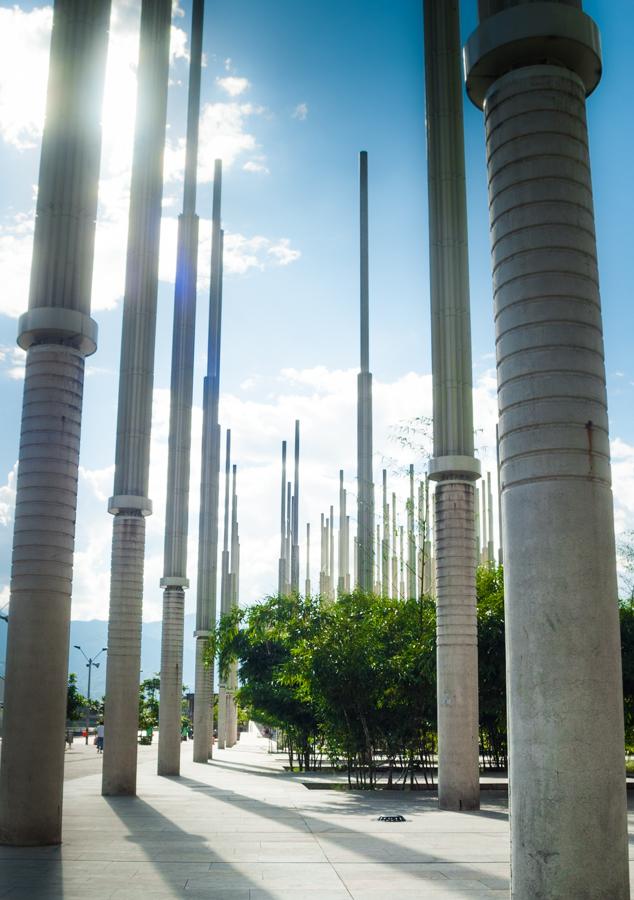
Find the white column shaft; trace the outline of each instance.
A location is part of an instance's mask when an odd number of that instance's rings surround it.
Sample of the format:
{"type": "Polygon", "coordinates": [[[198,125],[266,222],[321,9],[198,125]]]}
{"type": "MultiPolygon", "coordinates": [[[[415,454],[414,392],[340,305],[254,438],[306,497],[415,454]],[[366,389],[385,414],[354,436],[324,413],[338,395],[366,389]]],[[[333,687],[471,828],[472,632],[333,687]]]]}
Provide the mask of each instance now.
{"type": "Polygon", "coordinates": [[[80,435],[83,398],[84,356],[96,351],[97,325],[89,318],[101,143],[101,112],[110,8],[110,0],[70,0],[54,5],[46,115],[42,144],[28,311],[19,319],[18,344],[27,351],[16,496],[6,667],[4,725],[0,779],[0,843],[40,845],[60,843],[64,765],[63,740],[66,709],[68,652],[80,435]]]}
{"type": "Polygon", "coordinates": [[[496,326],[503,528],[506,540],[505,592],[511,753],[510,760],[513,896],[519,900],[561,897],[626,899],[628,890],[621,663],[602,329],[583,83],[572,71],[535,64],[501,76],[488,93],[485,104],[496,326]]]}

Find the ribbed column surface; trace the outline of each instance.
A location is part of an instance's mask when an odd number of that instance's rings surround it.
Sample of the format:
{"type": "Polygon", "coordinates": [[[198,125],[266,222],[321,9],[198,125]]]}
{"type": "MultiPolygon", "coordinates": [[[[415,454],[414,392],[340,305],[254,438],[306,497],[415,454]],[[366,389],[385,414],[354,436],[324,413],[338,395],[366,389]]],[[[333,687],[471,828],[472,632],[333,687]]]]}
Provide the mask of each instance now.
{"type": "Polygon", "coordinates": [[[374,559],[374,492],[372,459],[373,455],[372,411],[372,375],[368,372],[360,372],[358,377],[357,467],[358,475],[358,500],[357,505],[358,527],[357,536],[358,558],[355,579],[362,590],[371,591],[373,587],[374,559]]]}
{"type": "Polygon", "coordinates": [[[217,745],[218,749],[225,749],[227,738],[227,694],[226,685],[221,681],[218,692],[218,706],[217,729],[217,745]]]}
{"type": "Polygon", "coordinates": [[[15,516],[8,643],[1,774],[0,843],[39,845],[61,842],[61,826],[67,667],[70,611],[84,368],[84,359],[78,351],[58,345],[36,345],[27,351],[15,516]]]}
{"type": "Polygon", "coordinates": [[[64,768],[63,740],[66,711],[69,632],[84,368],[83,357],[96,349],[97,326],[89,317],[101,142],[101,114],[111,0],[57,0],[54,6],[45,122],[41,152],[28,311],[20,318],[18,342],[27,351],[14,527],[10,611],[8,627],[2,752],[0,770],[0,843],[38,845],[60,843],[64,768]]]}
{"type": "Polygon", "coordinates": [[[165,139],[171,9],[169,0],[145,0],[142,4],[137,106],[134,151],[131,182],[125,292],[123,316],[115,464],[114,495],[147,497],[154,365],[158,263],[162,194],[163,160],[165,139]]]}
{"type": "Polygon", "coordinates": [[[56,0],[53,24],[45,127],[42,144],[30,289],[29,308],[48,307],[69,308],[89,315],[93,264],[98,181],[101,149],[101,109],[111,0],[56,0]]]}
{"type": "Polygon", "coordinates": [[[103,765],[103,794],[135,793],[138,719],[138,691],[140,664],[140,625],[142,612],[145,527],[140,518],[151,511],[148,492],[150,440],[153,385],[164,144],[165,140],[171,13],[171,0],[142,0],[136,119],[132,173],[121,347],[114,485],[110,509],[114,514],[109,631],[115,641],[115,656],[109,644],[103,765]]]}
{"type": "Polygon", "coordinates": [[[175,288],[170,408],[170,420],[164,558],[164,576],[186,576],[191,440],[191,411],[193,387],[193,368],[196,301],[196,263],[198,247],[198,227],[199,221],[197,216],[180,216],[179,221],[179,232],[176,288],[175,288]]]}
{"type": "Polygon", "coordinates": [[[136,790],[136,776],[138,721],[138,689],[140,668],[144,548],[145,544],[145,521],[142,516],[120,515],[114,518],[111,569],[110,612],[108,635],[108,661],[106,683],[105,722],[102,794],[107,795],[134,794],[136,790]]]}
{"type": "Polygon", "coordinates": [[[497,351],[503,527],[505,539],[506,620],[511,754],[513,896],[519,900],[609,897],[618,900],[629,898],[623,755],[624,741],[619,628],[603,346],[584,89],[576,75],[562,68],[535,66],[516,70],[498,79],[485,101],[497,351]]]}
{"type": "Polygon", "coordinates": [[[473,455],[472,366],[469,302],[467,229],[461,68],[460,61],[459,14],[457,0],[425,0],[425,59],[429,203],[430,283],[432,335],[434,457],[473,455]]]}
{"type": "Polygon", "coordinates": [[[180,771],[181,737],[181,719],[183,672],[184,612],[185,594],[183,588],[169,587],[164,590],[163,602],[160,685],[158,769],[158,775],[177,775],[180,771]]]}
{"type": "Polygon", "coordinates": [[[478,673],[476,596],[475,591],[474,488],[471,482],[438,482],[435,493],[437,639],[438,746],[439,764],[438,787],[440,807],[444,809],[476,809],[479,805],[478,708],[478,673]]]}
{"type": "Polygon", "coordinates": [[[213,692],[213,668],[205,666],[204,659],[204,654],[206,643],[206,637],[196,637],[194,726],[193,753],[193,762],[206,763],[211,756],[211,751],[213,736],[213,716],[212,712],[213,692]]]}

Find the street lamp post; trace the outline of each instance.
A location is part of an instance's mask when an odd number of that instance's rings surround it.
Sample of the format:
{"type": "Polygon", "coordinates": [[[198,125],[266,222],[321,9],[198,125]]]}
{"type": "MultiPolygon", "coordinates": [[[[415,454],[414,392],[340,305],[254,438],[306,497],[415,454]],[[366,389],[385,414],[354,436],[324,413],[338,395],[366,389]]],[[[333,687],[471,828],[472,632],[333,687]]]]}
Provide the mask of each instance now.
{"type": "MultiPolygon", "coordinates": [[[[92,667],[99,668],[100,663],[94,661],[103,653],[107,651],[107,647],[102,648],[96,655],[95,657],[89,658],[80,645],[74,645],[74,648],[79,650],[87,661],[86,666],[88,670],[87,700],[90,701],[91,697],[91,677],[92,667]]],[[[87,709],[86,722],[85,743],[88,744],[89,709],[88,711],[87,709]]]]}

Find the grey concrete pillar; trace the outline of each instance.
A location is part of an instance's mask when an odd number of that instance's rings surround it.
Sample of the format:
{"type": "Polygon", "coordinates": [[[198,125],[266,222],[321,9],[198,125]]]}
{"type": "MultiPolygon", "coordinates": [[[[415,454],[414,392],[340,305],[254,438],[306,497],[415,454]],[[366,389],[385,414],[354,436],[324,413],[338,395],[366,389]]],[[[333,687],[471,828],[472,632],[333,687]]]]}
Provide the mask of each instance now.
{"type": "Polygon", "coordinates": [[[208,333],[207,370],[203,385],[203,421],[198,549],[196,628],[194,635],[196,642],[193,761],[206,764],[213,751],[213,666],[206,667],[203,662],[206,644],[216,622],[219,478],[220,452],[219,392],[222,308],[223,241],[221,217],[222,161],[216,159],[214,170],[211,270],[208,333]]]}
{"type": "Polygon", "coordinates": [[[186,576],[191,442],[191,425],[198,247],[198,217],[195,213],[204,0],[193,0],[183,214],[179,217],[176,280],[174,306],[166,514],[164,556],[164,574],[160,584],[164,588],[161,654],[158,761],[157,770],[159,775],[178,775],[180,771],[183,663],[184,589],[190,586],[186,576]]]}
{"type": "Polygon", "coordinates": [[[477,635],[475,584],[474,523],[474,482],[479,476],[479,463],[474,459],[471,356],[461,63],[458,0],[424,0],[426,109],[428,161],[434,439],[434,455],[429,468],[430,477],[436,481],[435,508],[437,619],[437,681],[438,703],[439,806],[444,809],[474,809],[479,807],[477,635]]]}
{"type": "Polygon", "coordinates": [[[410,465],[409,471],[410,485],[410,491],[407,520],[408,522],[408,532],[407,595],[410,598],[416,598],[417,594],[417,568],[415,528],[415,504],[414,481],[414,466],[410,465]]]}
{"type": "Polygon", "coordinates": [[[373,461],[372,376],[369,369],[369,280],[368,225],[368,158],[366,150],[359,153],[360,208],[360,371],[358,375],[357,414],[357,562],[355,568],[355,582],[363,591],[370,592],[373,586],[374,506],[373,461]]]}
{"type": "Polygon", "coordinates": [[[123,795],[136,793],[138,711],[145,534],[145,517],[153,512],[148,495],[149,461],[158,280],[158,266],[163,174],[163,154],[165,139],[171,17],[171,0],[146,0],[142,3],[135,139],[132,172],[125,291],[123,313],[114,490],[107,509],[114,517],[113,532],[107,669],[102,789],[103,795],[123,795]]]}
{"type": "Polygon", "coordinates": [[[495,308],[503,533],[505,538],[505,583],[511,803],[512,895],[516,900],[629,898],[621,663],[602,327],[586,115],[586,97],[597,85],[601,71],[599,35],[594,22],[574,3],[481,4],[481,22],[465,49],[470,97],[485,112],[495,308]]]}
{"type": "Polygon", "coordinates": [[[389,511],[387,499],[387,472],[384,468],[382,471],[382,500],[383,522],[382,561],[381,593],[383,597],[389,597],[389,511]]]}
{"type": "MultiPolygon", "coordinates": [[[[223,539],[223,547],[221,557],[221,599],[220,610],[221,616],[228,615],[231,609],[231,583],[229,543],[230,525],[229,515],[230,505],[231,475],[231,430],[227,428],[226,437],[225,464],[225,489],[223,539]]],[[[224,749],[226,744],[227,714],[227,688],[226,679],[219,675],[218,698],[217,749],[224,749]]]]}
{"type": "Polygon", "coordinates": [[[307,523],[306,528],[306,562],[305,585],[305,596],[308,597],[311,595],[310,563],[310,523],[307,523]]]}
{"type": "Polygon", "coordinates": [[[286,572],[286,445],[286,441],[282,441],[282,471],[281,494],[281,516],[280,529],[281,539],[280,556],[278,564],[278,593],[281,597],[285,592],[286,572]]]}
{"type": "Polygon", "coordinates": [[[41,845],[61,843],[61,828],[69,631],[79,451],[83,394],[84,358],[96,350],[97,325],[89,316],[101,143],[101,112],[110,8],[110,0],[57,0],[54,10],[45,126],[42,145],[28,311],[18,321],[18,344],[27,351],[17,483],[6,665],[4,725],[0,774],[0,844],[41,845]]]}
{"type": "Polygon", "coordinates": [[[296,419],[295,426],[294,449],[294,481],[292,507],[291,528],[291,572],[290,585],[292,593],[299,594],[300,569],[299,548],[299,464],[300,442],[300,422],[296,419]]]}
{"type": "MultiPolygon", "coordinates": [[[[237,466],[233,464],[232,473],[231,537],[230,588],[230,609],[239,606],[239,579],[240,553],[238,519],[237,470],[237,466]]],[[[237,665],[234,661],[230,668],[227,686],[226,729],[226,746],[230,748],[236,744],[238,737],[238,726],[236,701],[237,679],[237,665]]]]}

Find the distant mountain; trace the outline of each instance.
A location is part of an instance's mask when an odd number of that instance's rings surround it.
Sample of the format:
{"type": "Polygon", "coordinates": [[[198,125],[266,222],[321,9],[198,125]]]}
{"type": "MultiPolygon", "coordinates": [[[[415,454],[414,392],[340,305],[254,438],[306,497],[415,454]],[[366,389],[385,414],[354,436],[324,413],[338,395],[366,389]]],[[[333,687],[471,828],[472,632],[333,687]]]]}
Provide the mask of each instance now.
{"type": "MultiPolygon", "coordinates": [[[[88,678],[87,663],[79,650],[75,649],[75,645],[80,645],[87,656],[95,658],[100,649],[107,646],[107,621],[91,620],[89,621],[72,621],[70,635],[69,672],[77,673],[79,690],[86,695],[88,678]]],[[[141,680],[152,677],[160,671],[161,636],[161,621],[142,623],[142,643],[141,680]]],[[[183,681],[193,692],[195,667],[195,651],[193,637],[195,626],[195,614],[185,615],[184,642],[183,681]]],[[[105,692],[107,653],[102,653],[97,661],[99,666],[93,666],[91,680],[91,698],[101,698],[105,692]]],[[[0,675],[4,675],[4,662],[6,658],[6,623],[0,620],[0,675]]]]}

